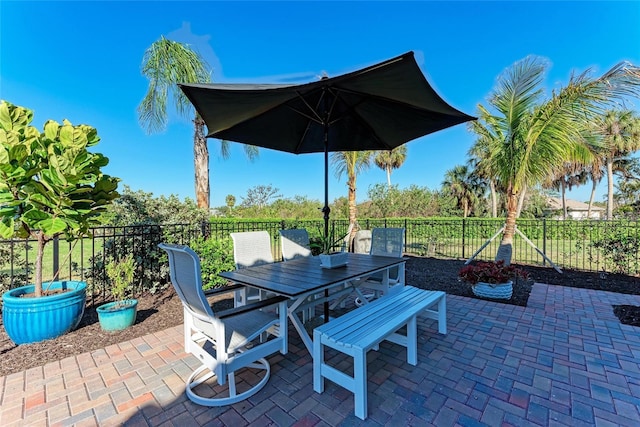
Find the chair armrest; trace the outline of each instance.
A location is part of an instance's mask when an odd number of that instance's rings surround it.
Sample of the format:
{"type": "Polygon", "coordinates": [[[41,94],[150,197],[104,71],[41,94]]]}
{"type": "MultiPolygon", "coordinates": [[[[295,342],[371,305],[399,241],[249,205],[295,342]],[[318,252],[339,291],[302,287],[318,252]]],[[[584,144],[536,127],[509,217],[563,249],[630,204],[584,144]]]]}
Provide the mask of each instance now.
{"type": "Polygon", "coordinates": [[[229,309],[218,312],[216,317],[222,319],[234,316],[269,306],[280,303],[284,301],[288,300],[288,298],[283,296],[276,296],[271,298],[253,303],[229,309]]]}
{"type": "Polygon", "coordinates": [[[234,284],[232,285],[226,286],[219,288],[207,290],[203,291],[205,296],[209,297],[221,294],[229,293],[238,289],[244,288],[246,286],[239,284],[234,284]]]}

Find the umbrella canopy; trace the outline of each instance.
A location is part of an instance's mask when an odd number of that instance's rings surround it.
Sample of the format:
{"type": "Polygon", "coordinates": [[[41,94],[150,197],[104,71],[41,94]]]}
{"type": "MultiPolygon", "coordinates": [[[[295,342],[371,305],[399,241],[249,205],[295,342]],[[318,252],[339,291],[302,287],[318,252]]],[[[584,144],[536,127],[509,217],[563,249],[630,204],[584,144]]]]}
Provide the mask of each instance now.
{"type": "Polygon", "coordinates": [[[354,72],[305,84],[291,85],[265,84],[183,84],[179,85],[207,125],[208,136],[297,154],[319,152],[325,152],[325,234],[328,228],[329,213],[328,202],[328,152],[338,151],[391,150],[404,143],[439,130],[474,119],[447,104],[431,87],[416,62],[412,51],[400,56],[354,72]]]}

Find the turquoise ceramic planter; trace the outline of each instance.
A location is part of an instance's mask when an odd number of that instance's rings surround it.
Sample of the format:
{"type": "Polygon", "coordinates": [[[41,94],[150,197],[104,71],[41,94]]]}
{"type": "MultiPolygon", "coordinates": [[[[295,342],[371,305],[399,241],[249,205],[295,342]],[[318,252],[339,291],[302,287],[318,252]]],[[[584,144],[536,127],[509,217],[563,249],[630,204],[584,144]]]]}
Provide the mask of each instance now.
{"type": "Polygon", "coordinates": [[[67,292],[36,298],[21,296],[34,292],[35,285],[29,285],[9,290],[3,294],[3,306],[2,313],[4,327],[10,339],[17,344],[33,343],[58,337],[76,328],[80,322],[84,313],[86,301],[86,282],[74,281],[55,281],[50,286],[44,282],[43,287],[50,290],[67,289],[67,292]]]}
{"type": "Polygon", "coordinates": [[[99,321],[102,329],[106,331],[116,331],[125,329],[135,323],[137,311],[137,300],[133,299],[117,302],[113,302],[101,305],[97,309],[99,321]]]}

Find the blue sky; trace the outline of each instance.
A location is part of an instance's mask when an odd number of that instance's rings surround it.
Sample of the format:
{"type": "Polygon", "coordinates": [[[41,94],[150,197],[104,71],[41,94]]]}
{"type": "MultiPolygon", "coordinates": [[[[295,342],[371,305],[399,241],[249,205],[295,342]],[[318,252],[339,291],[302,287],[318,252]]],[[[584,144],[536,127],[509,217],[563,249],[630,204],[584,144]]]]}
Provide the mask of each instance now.
{"type": "MultiPolygon", "coordinates": [[[[545,57],[550,64],[545,85],[549,91],[567,82],[571,74],[591,69],[596,76],[624,59],[640,65],[640,1],[626,2],[506,2],[421,1],[401,2],[359,1],[291,2],[51,1],[43,2],[1,0],[0,5],[0,98],[35,111],[34,125],[40,129],[47,119],[67,119],[76,124],[85,123],[96,127],[102,140],[95,150],[111,158],[106,171],[135,190],[194,199],[192,138],[193,128],[190,120],[172,114],[165,133],[147,135],[138,123],[136,109],[149,85],[139,71],[144,51],[161,36],[189,44],[209,62],[215,82],[310,82],[324,72],[333,77],[413,50],[425,76],[437,92],[454,107],[472,115],[494,87],[496,77],[508,66],[530,54],[545,57]]],[[[239,145],[232,142],[231,160],[220,159],[218,140],[210,140],[211,207],[223,205],[225,196],[232,193],[240,201],[250,187],[272,184],[286,197],[301,195],[321,201],[323,197],[323,156],[319,154],[296,155],[261,149],[259,159],[249,163],[239,145]]],[[[392,183],[404,188],[412,184],[438,189],[447,170],[466,161],[466,154],[475,138],[461,125],[409,142],[406,164],[392,173],[392,183]]],[[[364,201],[370,185],[387,182],[385,173],[374,166],[358,177],[358,201],[364,201]]],[[[347,195],[345,176],[338,180],[330,173],[330,200],[347,195]]],[[[582,201],[588,199],[590,184],[572,192],[571,197],[582,201]]],[[[603,200],[606,184],[601,183],[595,200],[603,200]]]]}

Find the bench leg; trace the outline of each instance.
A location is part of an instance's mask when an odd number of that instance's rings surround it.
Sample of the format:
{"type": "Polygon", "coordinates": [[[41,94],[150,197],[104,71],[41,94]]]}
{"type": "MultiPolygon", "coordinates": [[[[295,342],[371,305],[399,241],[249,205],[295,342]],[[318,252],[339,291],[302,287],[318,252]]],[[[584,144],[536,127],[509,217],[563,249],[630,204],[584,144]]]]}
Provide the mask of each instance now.
{"type": "Polygon", "coordinates": [[[447,334],[446,315],[446,294],[439,299],[438,305],[438,327],[439,333],[443,334],[447,334]]]}
{"type": "Polygon", "coordinates": [[[324,390],[324,376],[321,374],[322,366],[324,363],[324,352],[321,340],[320,334],[314,330],[313,349],[312,357],[313,359],[313,383],[314,391],[321,394],[324,390]]]}
{"type": "Polygon", "coordinates": [[[367,415],[367,376],[366,355],[366,351],[355,353],[354,358],[354,401],[355,399],[354,407],[355,415],[364,421],[367,415]]]}
{"type": "Polygon", "coordinates": [[[407,360],[410,365],[416,366],[417,362],[417,316],[412,316],[407,323],[407,328],[406,326],[407,334],[407,341],[406,345],[407,349],[407,360]]]}

